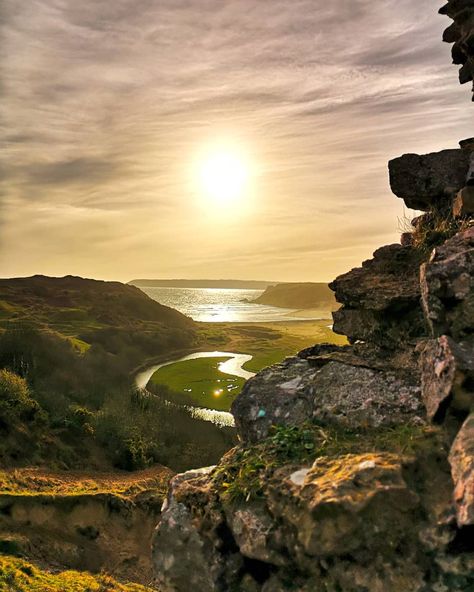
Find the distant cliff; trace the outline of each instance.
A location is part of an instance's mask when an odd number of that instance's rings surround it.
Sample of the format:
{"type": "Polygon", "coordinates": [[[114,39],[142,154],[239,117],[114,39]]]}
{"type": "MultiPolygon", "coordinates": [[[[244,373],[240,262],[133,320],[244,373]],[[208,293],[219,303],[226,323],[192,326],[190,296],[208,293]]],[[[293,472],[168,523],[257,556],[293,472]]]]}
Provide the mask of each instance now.
{"type": "Polygon", "coordinates": [[[252,302],[286,308],[306,309],[315,308],[325,310],[335,310],[339,307],[335,299],[334,293],[331,291],[326,283],[285,283],[267,287],[263,294],[252,302]]]}

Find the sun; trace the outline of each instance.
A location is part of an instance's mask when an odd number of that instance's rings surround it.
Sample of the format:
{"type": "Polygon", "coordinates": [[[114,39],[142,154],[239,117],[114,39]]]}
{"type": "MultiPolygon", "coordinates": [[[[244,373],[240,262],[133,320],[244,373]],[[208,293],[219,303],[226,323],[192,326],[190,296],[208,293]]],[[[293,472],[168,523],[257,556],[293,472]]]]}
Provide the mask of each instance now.
{"type": "Polygon", "coordinates": [[[201,188],[205,195],[214,201],[223,204],[229,204],[238,200],[244,195],[249,179],[250,173],[250,169],[246,161],[238,152],[224,149],[220,149],[215,151],[210,152],[204,156],[199,164],[198,169],[201,188]]]}

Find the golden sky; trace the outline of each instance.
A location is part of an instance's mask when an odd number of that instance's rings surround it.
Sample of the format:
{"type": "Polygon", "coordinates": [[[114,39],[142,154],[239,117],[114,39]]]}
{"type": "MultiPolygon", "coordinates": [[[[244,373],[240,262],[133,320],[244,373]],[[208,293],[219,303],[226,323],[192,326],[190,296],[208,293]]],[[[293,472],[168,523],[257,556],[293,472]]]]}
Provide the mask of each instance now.
{"type": "Polygon", "coordinates": [[[232,278],[295,281],[326,281],[367,259],[377,246],[398,240],[398,218],[403,216],[402,202],[389,193],[386,161],[405,152],[428,152],[456,146],[458,140],[473,134],[468,90],[458,85],[457,68],[451,65],[450,46],[441,42],[442,31],[451,21],[437,14],[438,3],[430,0],[146,0],[2,0],[0,76],[3,84],[1,109],[2,183],[0,198],[0,276],[71,274],[105,279],[160,278],[232,278]],[[195,165],[217,150],[237,152],[251,172],[240,195],[230,203],[214,201],[204,188],[195,165]]]}

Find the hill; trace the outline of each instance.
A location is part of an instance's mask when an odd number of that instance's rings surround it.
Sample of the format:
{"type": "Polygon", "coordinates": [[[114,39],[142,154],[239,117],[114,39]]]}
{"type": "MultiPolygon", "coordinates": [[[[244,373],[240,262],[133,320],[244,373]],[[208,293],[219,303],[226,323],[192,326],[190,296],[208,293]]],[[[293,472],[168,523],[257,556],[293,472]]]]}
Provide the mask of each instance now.
{"type": "Polygon", "coordinates": [[[70,276],[59,278],[37,275],[25,278],[0,279],[0,319],[32,317],[46,321],[48,324],[69,325],[89,324],[94,326],[101,325],[131,325],[143,322],[158,322],[170,326],[184,328],[192,326],[192,321],[180,313],[153,300],[135,286],[118,282],[109,282],[70,276]]]}
{"type": "Polygon", "coordinates": [[[193,465],[192,455],[198,454],[211,463],[216,451],[228,448],[227,435],[208,422],[197,422],[180,409],[171,409],[157,399],[138,398],[131,385],[130,373],[147,359],[163,356],[194,347],[198,338],[193,321],[175,310],[157,303],[134,286],[72,277],[56,278],[36,277],[0,280],[0,467],[29,465],[106,470],[116,467],[128,470],[142,468],[158,462],[173,467],[193,465]]]}
{"type": "Polygon", "coordinates": [[[326,283],[282,283],[274,286],[267,287],[263,294],[253,301],[254,303],[286,308],[305,309],[335,310],[338,306],[333,293],[326,283]]]}

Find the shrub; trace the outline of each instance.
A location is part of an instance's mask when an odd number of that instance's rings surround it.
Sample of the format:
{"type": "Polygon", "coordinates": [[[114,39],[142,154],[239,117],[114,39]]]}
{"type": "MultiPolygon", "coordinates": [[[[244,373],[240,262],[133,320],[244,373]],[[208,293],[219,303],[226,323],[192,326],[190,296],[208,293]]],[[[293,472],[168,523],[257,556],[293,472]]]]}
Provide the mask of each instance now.
{"type": "Polygon", "coordinates": [[[25,379],[6,369],[0,370],[0,421],[5,427],[14,422],[23,419],[33,419],[35,414],[39,411],[39,406],[37,402],[31,398],[28,386],[25,379]]]}

